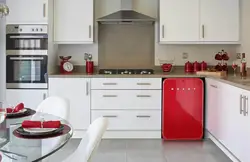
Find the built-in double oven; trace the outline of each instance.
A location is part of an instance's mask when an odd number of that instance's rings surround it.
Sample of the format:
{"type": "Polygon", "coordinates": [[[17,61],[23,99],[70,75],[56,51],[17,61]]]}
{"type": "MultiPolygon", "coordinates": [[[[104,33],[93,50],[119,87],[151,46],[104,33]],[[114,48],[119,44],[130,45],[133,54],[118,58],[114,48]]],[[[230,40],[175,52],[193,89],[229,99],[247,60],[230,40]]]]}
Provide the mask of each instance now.
{"type": "Polygon", "coordinates": [[[47,67],[48,57],[48,34],[47,25],[7,25],[6,28],[6,89],[47,89],[48,87],[47,67]]]}

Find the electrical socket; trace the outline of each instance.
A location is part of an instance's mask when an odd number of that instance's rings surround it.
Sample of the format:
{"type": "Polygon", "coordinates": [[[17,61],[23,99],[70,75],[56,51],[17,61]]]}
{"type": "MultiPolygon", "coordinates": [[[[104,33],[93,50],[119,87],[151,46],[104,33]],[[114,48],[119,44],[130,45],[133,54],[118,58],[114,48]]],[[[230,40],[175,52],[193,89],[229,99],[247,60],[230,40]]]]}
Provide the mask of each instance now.
{"type": "Polygon", "coordinates": [[[236,57],[237,59],[241,59],[241,53],[237,53],[236,57]]]}
{"type": "Polygon", "coordinates": [[[182,58],[184,59],[188,59],[188,53],[184,52],[182,54],[182,58]]]}

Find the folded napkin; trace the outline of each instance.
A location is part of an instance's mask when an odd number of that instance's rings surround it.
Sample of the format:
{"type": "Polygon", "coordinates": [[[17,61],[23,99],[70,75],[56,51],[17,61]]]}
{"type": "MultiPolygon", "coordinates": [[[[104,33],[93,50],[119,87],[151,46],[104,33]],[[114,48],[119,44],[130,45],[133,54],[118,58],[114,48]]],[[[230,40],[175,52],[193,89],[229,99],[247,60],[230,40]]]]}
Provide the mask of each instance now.
{"type": "Polygon", "coordinates": [[[22,122],[22,127],[25,128],[59,128],[61,124],[61,122],[59,121],[42,121],[44,122],[40,121],[36,121],[26,120],[22,122]]]}
{"type": "Polygon", "coordinates": [[[14,109],[10,108],[6,108],[7,113],[13,113],[14,111],[14,113],[18,112],[23,109],[24,109],[24,104],[22,103],[18,103],[20,104],[16,105],[14,109]]]}

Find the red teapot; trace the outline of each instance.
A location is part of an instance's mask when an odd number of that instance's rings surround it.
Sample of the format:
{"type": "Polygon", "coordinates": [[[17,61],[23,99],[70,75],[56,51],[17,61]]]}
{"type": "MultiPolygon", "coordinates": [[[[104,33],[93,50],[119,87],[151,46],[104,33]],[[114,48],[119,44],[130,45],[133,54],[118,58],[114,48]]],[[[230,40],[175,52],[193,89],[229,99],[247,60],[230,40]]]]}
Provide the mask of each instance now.
{"type": "Polygon", "coordinates": [[[188,62],[185,63],[185,72],[188,73],[193,72],[193,64],[192,63],[188,61],[188,62]]]}

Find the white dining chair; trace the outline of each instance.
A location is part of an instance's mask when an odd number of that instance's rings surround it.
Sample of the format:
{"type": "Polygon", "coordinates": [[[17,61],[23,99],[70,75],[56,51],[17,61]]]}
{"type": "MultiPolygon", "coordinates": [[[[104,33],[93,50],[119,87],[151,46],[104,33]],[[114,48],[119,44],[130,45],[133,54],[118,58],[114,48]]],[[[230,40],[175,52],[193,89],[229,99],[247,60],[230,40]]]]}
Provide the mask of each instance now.
{"type": "MultiPolygon", "coordinates": [[[[41,116],[38,114],[33,116],[31,120],[37,120],[43,118],[45,119],[43,120],[57,120],[59,119],[55,117],[59,117],[68,121],[69,119],[69,114],[70,104],[68,99],[56,96],[52,96],[47,98],[39,104],[36,111],[39,112],[46,114],[47,115],[41,116]]],[[[63,136],[62,137],[58,137],[44,140],[43,139],[41,143],[42,147],[42,154],[46,154],[54,150],[57,145],[59,145],[63,138],[67,138],[63,136]]],[[[49,161],[49,157],[43,160],[43,162],[49,161]]]]}
{"type": "Polygon", "coordinates": [[[82,139],[80,143],[75,152],[74,152],[66,159],[62,162],[90,162],[93,154],[98,147],[102,138],[103,135],[107,128],[108,124],[108,119],[103,117],[99,117],[101,118],[96,119],[89,127],[86,133],[82,139]]]}

